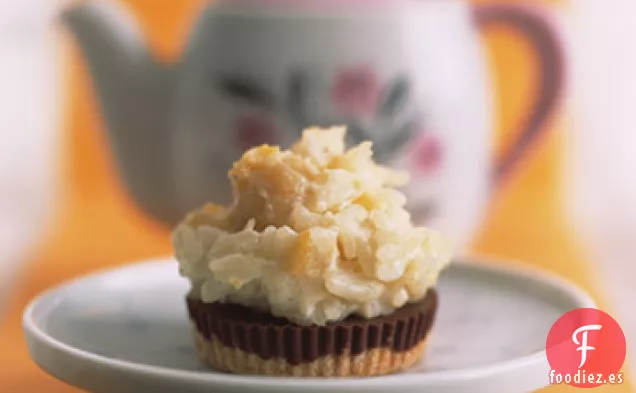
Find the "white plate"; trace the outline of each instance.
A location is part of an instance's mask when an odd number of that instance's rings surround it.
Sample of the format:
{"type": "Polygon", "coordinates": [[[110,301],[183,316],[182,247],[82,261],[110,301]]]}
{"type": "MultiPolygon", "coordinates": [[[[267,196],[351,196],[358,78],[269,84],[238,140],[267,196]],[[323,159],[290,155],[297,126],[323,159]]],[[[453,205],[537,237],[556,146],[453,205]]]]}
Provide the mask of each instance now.
{"type": "Polygon", "coordinates": [[[456,262],[442,274],[439,284],[440,311],[424,361],[407,372],[391,376],[351,379],[311,379],[238,376],[207,370],[197,362],[191,339],[184,299],[189,284],[178,276],[176,262],[170,259],[160,259],[88,276],[47,292],[31,303],[24,315],[24,328],[31,356],[42,369],[69,384],[95,393],[252,392],[348,392],[383,393],[399,387],[399,392],[472,393],[494,393],[529,392],[547,386],[549,369],[545,353],[545,340],[552,323],[564,313],[574,308],[595,306],[591,298],[578,288],[558,278],[486,261],[456,262]]]}

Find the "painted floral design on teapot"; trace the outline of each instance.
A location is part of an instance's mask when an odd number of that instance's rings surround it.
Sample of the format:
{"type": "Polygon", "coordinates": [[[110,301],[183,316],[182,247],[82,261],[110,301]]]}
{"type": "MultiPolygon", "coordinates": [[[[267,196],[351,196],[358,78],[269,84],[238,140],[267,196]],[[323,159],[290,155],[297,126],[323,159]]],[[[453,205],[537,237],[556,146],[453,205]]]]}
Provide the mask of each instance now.
{"type": "Polygon", "coordinates": [[[443,149],[439,141],[424,126],[423,117],[417,110],[411,98],[411,85],[406,75],[401,75],[383,83],[373,68],[367,65],[354,65],[340,68],[333,77],[325,81],[322,76],[305,68],[300,68],[290,72],[285,84],[286,91],[277,94],[255,78],[239,75],[224,75],[215,85],[225,96],[248,107],[235,123],[234,132],[236,147],[243,150],[262,143],[277,143],[277,132],[274,117],[275,109],[282,105],[287,111],[291,128],[299,132],[307,126],[328,126],[336,124],[344,124],[348,126],[349,143],[353,145],[366,140],[373,140],[376,159],[382,162],[390,161],[401,152],[408,155],[410,166],[424,175],[430,175],[436,172],[443,159],[443,149]],[[312,104],[319,92],[328,91],[331,108],[323,114],[312,104]]]}
{"type": "Polygon", "coordinates": [[[341,68],[330,81],[326,82],[329,87],[332,109],[328,115],[322,115],[313,110],[310,104],[312,95],[318,88],[319,77],[303,70],[298,70],[292,73],[288,81],[287,104],[287,111],[292,118],[295,128],[301,130],[305,127],[312,125],[326,126],[331,124],[344,124],[348,126],[348,134],[351,144],[356,144],[366,140],[374,141],[374,153],[378,161],[385,162],[392,159],[424,128],[422,117],[411,100],[411,87],[407,75],[401,75],[383,84],[372,67],[365,65],[355,65],[341,68]]]}

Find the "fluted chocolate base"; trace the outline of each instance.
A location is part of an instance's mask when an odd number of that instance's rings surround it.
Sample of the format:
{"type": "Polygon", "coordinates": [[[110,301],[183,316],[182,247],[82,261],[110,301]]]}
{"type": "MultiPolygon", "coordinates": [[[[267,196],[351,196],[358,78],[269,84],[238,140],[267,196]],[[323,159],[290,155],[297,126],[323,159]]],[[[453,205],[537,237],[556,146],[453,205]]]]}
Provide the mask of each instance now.
{"type": "Polygon", "coordinates": [[[422,356],[427,336],[433,324],[438,304],[437,292],[432,288],[422,301],[404,306],[390,315],[369,319],[351,317],[342,321],[324,326],[300,326],[279,318],[238,305],[217,303],[204,303],[199,300],[187,299],[188,307],[193,327],[197,352],[203,362],[216,369],[235,373],[286,376],[336,377],[355,376],[368,376],[392,373],[411,366],[422,356]]]}

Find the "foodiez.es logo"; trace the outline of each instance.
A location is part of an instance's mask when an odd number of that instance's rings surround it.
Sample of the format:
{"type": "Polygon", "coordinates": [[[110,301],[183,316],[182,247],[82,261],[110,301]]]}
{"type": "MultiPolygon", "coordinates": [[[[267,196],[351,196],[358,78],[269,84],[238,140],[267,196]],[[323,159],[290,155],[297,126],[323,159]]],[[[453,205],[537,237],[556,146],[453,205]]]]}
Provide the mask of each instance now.
{"type": "Polygon", "coordinates": [[[623,376],[620,372],[626,356],[626,345],[624,333],[617,321],[603,311],[590,308],[583,308],[568,312],[556,321],[549,332],[546,342],[546,353],[551,369],[549,376],[550,384],[559,384],[564,383],[577,387],[594,387],[606,384],[622,384],[623,376]]]}

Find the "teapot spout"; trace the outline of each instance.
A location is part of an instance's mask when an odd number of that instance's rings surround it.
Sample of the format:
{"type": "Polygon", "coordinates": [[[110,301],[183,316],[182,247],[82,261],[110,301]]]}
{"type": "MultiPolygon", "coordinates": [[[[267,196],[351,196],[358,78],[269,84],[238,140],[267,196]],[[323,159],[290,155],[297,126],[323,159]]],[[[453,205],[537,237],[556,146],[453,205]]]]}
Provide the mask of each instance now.
{"type": "Polygon", "coordinates": [[[123,6],[111,1],[94,0],[73,5],[62,13],[61,20],[74,37],[90,73],[100,110],[103,115],[111,148],[116,158],[116,163],[128,193],[140,208],[158,220],[168,224],[175,224],[179,218],[175,201],[175,188],[171,171],[170,136],[175,73],[173,68],[154,59],[145,41],[145,37],[131,14],[123,6]]]}

